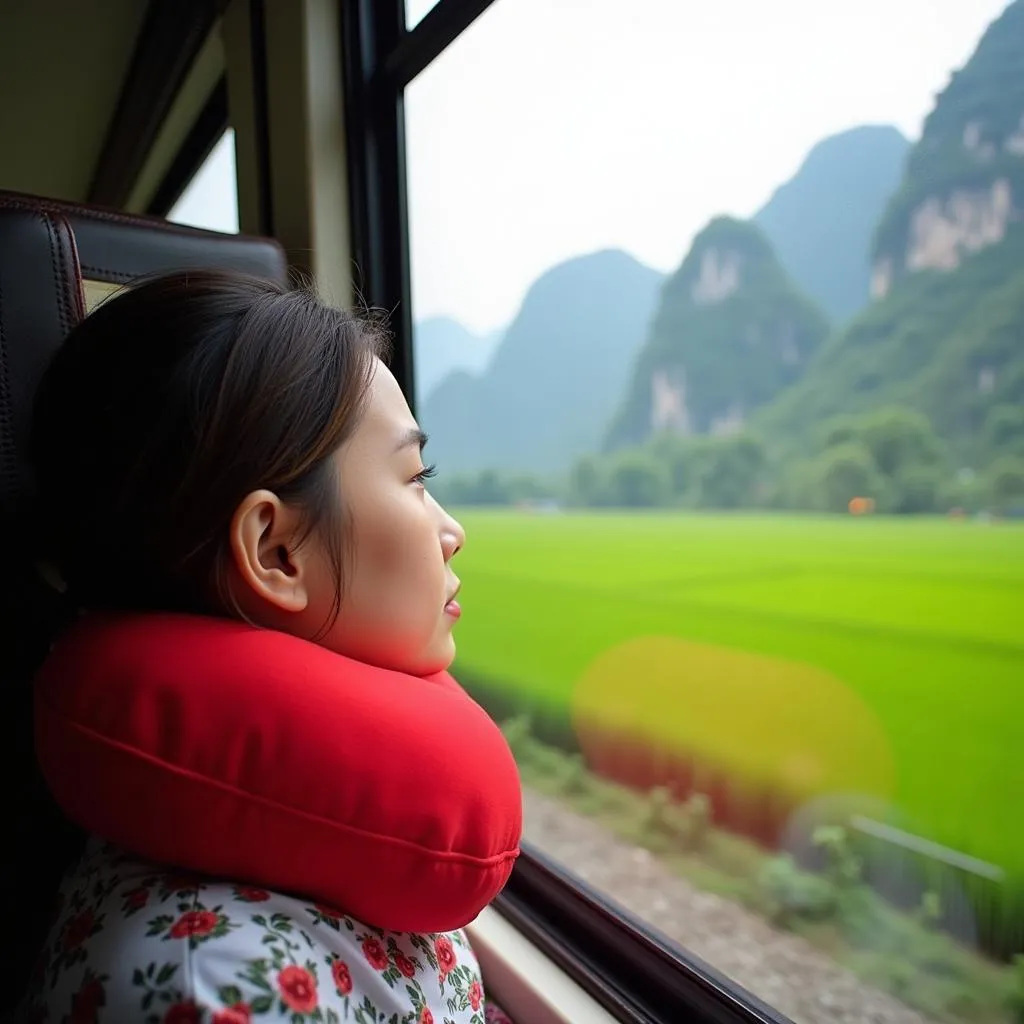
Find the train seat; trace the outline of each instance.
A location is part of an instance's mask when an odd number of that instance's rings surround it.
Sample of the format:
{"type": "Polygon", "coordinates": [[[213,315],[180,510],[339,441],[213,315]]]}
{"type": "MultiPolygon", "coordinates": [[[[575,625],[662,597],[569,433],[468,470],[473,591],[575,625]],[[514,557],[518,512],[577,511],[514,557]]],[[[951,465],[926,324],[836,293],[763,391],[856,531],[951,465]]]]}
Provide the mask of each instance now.
{"type": "Polygon", "coordinates": [[[0,519],[8,544],[9,562],[0,590],[0,727],[7,763],[16,767],[4,782],[7,812],[0,859],[9,919],[19,922],[17,946],[0,957],[0,1011],[16,1005],[48,923],[46,902],[66,866],[77,856],[81,839],[53,805],[35,765],[31,727],[31,680],[51,641],[56,611],[55,594],[24,542],[30,527],[31,482],[27,473],[25,447],[34,390],[51,355],[96,299],[140,275],[196,267],[226,267],[285,282],[288,267],[282,246],[270,239],[211,232],[174,225],[157,218],[136,216],[97,207],[0,191],[0,519]]]}

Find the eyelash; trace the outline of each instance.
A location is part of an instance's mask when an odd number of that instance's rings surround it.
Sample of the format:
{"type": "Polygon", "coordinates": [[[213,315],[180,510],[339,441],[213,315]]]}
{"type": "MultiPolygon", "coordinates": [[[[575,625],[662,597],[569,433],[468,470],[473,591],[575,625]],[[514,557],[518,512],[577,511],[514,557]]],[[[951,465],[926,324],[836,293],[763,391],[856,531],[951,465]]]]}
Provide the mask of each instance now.
{"type": "Polygon", "coordinates": [[[418,483],[423,484],[427,480],[435,476],[437,471],[436,465],[432,464],[424,468],[414,476],[413,480],[418,483]]]}

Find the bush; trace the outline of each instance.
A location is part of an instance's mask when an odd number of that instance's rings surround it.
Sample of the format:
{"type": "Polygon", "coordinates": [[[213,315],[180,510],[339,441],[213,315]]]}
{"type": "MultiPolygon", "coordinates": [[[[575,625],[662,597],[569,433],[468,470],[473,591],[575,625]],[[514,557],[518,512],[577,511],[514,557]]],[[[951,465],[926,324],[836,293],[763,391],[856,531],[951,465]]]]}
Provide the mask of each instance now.
{"type": "Polygon", "coordinates": [[[643,809],[640,825],[641,834],[648,840],[656,839],[671,835],[674,830],[670,819],[673,810],[670,790],[666,787],[660,786],[652,789],[649,793],[643,809]]]}
{"type": "Polygon", "coordinates": [[[702,793],[692,793],[686,804],[686,811],[689,822],[689,840],[693,849],[701,849],[705,846],[710,832],[712,820],[710,798],[702,793]]]}
{"type": "Polygon", "coordinates": [[[862,863],[851,847],[846,829],[841,826],[820,826],[814,831],[812,839],[814,845],[822,849],[826,858],[826,875],[838,889],[850,888],[860,882],[862,875],[862,863]]]}
{"type": "Polygon", "coordinates": [[[517,762],[528,757],[531,752],[530,748],[532,741],[532,723],[529,715],[520,715],[503,723],[502,730],[506,740],[517,762]]]}
{"type": "Polygon", "coordinates": [[[850,442],[827,449],[816,461],[814,469],[817,500],[823,510],[837,512],[847,512],[850,501],[856,497],[872,498],[882,504],[881,497],[886,491],[885,481],[875,464],[870,451],[860,443],[850,442]]]}
{"type": "Polygon", "coordinates": [[[562,769],[560,782],[562,790],[568,795],[581,795],[587,791],[587,774],[585,762],[581,754],[576,753],[565,756],[565,761],[562,769]]]}
{"type": "Polygon", "coordinates": [[[771,859],[762,870],[758,882],[759,891],[765,904],[765,910],[771,921],[779,927],[788,928],[795,919],[812,920],[825,920],[837,913],[838,901],[835,886],[827,879],[800,870],[789,855],[785,854],[771,859]]]}
{"type": "Polygon", "coordinates": [[[1008,511],[1024,508],[1024,458],[1011,455],[998,458],[990,468],[987,477],[988,490],[992,503],[997,510],[1008,511]]]}
{"type": "Polygon", "coordinates": [[[668,478],[664,468],[644,451],[625,451],[612,463],[608,479],[609,497],[616,506],[626,508],[650,508],[667,504],[670,492],[668,478]]]}
{"type": "Polygon", "coordinates": [[[892,511],[901,514],[920,514],[933,513],[939,510],[940,497],[945,485],[945,478],[939,470],[925,465],[912,465],[901,471],[895,479],[893,486],[892,511]]]}
{"type": "Polygon", "coordinates": [[[705,794],[694,792],[683,804],[673,801],[670,789],[660,785],[651,790],[645,803],[640,825],[641,834],[647,842],[669,839],[684,849],[695,852],[705,848],[711,827],[711,807],[709,798],[705,794]]]}
{"type": "Polygon", "coordinates": [[[943,914],[942,903],[939,894],[929,889],[923,895],[920,905],[917,909],[914,916],[918,923],[927,930],[935,930],[941,922],[943,914]]]}
{"type": "Polygon", "coordinates": [[[1013,962],[1015,971],[1014,979],[1008,999],[1008,1006],[1015,1024],[1024,1024],[1024,955],[1017,955],[1013,962]]]}

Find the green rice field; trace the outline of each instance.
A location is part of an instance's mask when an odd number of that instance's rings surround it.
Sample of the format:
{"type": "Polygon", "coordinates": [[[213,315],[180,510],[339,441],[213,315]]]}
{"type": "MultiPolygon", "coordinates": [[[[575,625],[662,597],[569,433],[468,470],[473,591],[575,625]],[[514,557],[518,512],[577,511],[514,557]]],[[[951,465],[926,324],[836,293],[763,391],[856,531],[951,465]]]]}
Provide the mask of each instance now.
{"type": "Polygon", "coordinates": [[[559,514],[472,510],[460,515],[469,539],[455,566],[464,583],[456,673],[498,689],[509,699],[547,707],[571,721],[589,761],[600,760],[602,738],[615,732],[670,754],[680,751],[703,771],[723,774],[764,799],[784,791],[787,816],[839,795],[853,795],[872,815],[1021,877],[1024,871],[1024,527],[1019,523],[900,518],[559,514]]]}

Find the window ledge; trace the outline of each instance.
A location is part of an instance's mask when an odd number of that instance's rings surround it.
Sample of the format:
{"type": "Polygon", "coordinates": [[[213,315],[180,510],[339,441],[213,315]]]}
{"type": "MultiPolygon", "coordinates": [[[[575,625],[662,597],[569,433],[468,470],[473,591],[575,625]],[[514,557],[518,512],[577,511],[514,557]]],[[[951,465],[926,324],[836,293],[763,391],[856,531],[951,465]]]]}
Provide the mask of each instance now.
{"type": "Polygon", "coordinates": [[[531,943],[495,909],[487,907],[467,930],[484,977],[486,991],[514,1021],[535,1024],[616,1024],[616,1019],[531,943]]]}

